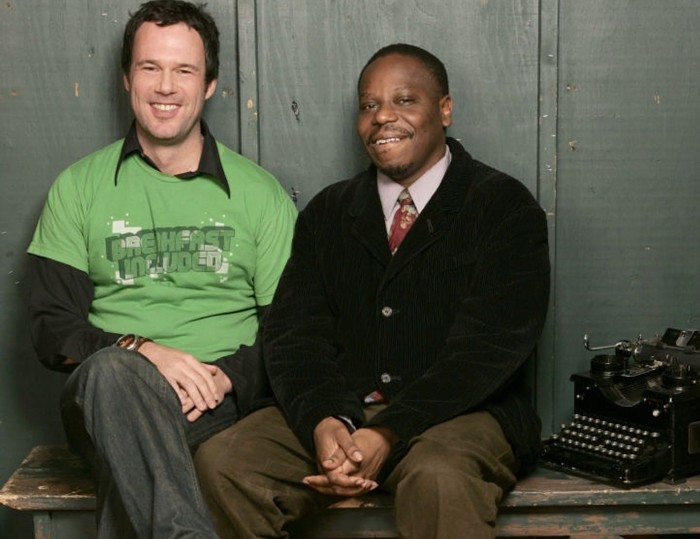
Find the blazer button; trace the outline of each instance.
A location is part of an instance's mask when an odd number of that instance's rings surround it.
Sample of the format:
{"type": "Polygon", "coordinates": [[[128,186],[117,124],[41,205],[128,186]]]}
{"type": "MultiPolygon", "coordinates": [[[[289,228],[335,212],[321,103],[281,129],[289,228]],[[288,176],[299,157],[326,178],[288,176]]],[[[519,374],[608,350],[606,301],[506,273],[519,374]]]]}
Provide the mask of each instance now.
{"type": "Polygon", "coordinates": [[[393,310],[391,307],[387,306],[386,306],[382,308],[381,312],[383,316],[388,318],[389,317],[393,314],[393,310]]]}
{"type": "Polygon", "coordinates": [[[385,384],[389,384],[392,380],[392,376],[391,375],[387,373],[383,373],[380,377],[381,382],[385,384]]]}

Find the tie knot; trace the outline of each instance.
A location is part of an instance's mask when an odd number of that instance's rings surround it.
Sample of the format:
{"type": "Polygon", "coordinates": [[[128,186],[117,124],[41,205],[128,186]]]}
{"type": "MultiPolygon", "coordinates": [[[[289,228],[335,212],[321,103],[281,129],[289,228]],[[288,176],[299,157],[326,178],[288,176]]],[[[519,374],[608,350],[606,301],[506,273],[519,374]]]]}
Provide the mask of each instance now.
{"type": "Polygon", "coordinates": [[[410,193],[408,189],[404,189],[400,194],[398,198],[399,205],[402,206],[413,205],[413,202],[410,193]]]}
{"type": "Polygon", "coordinates": [[[399,206],[394,215],[390,232],[389,243],[390,250],[392,254],[396,251],[416,219],[418,215],[417,210],[413,202],[408,189],[404,189],[400,194],[398,198],[399,206]]]}

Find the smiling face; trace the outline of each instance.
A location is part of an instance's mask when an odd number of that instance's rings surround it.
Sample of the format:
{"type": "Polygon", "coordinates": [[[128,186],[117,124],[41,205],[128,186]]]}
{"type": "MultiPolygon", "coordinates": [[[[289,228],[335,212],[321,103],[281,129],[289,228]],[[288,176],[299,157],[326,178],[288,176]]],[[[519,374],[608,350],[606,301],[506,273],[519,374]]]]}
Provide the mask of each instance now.
{"type": "Polygon", "coordinates": [[[215,91],[216,79],[207,85],[205,81],[205,58],[203,41],[198,33],[183,23],[160,27],[154,22],[145,22],[140,26],[135,35],[132,53],[132,60],[128,76],[124,75],[124,84],[130,96],[130,102],[135,118],[138,137],[146,153],[165,146],[182,146],[201,140],[199,122],[205,102],[215,91]]]}
{"type": "Polygon", "coordinates": [[[451,123],[452,99],[447,95],[440,95],[439,87],[431,73],[420,60],[411,56],[393,53],[376,59],[365,69],[359,84],[359,113],[357,121],[357,131],[371,159],[379,170],[404,187],[408,187],[443,157],[445,149],[445,130],[451,123]]]}

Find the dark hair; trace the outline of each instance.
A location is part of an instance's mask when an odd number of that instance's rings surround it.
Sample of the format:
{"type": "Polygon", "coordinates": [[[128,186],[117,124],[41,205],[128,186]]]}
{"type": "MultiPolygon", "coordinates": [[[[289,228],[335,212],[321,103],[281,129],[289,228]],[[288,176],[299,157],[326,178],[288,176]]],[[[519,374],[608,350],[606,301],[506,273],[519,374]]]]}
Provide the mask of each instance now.
{"type": "Polygon", "coordinates": [[[363,68],[358,78],[358,89],[363,76],[367,68],[377,59],[393,54],[397,54],[414,58],[420,61],[430,73],[435,81],[442,96],[449,95],[449,85],[447,72],[445,66],[438,58],[428,51],[417,46],[403,43],[396,43],[384,47],[377,51],[368,61],[363,68]]]}
{"type": "Polygon", "coordinates": [[[139,27],[145,22],[154,22],[160,26],[168,26],[183,23],[198,32],[204,44],[205,56],[205,80],[207,84],[218,78],[219,64],[219,31],[213,18],[204,9],[206,4],[195,4],[181,0],[152,0],[142,4],[136,12],[131,14],[124,31],[122,47],[121,64],[124,74],[128,75],[130,69],[135,35],[139,27]]]}

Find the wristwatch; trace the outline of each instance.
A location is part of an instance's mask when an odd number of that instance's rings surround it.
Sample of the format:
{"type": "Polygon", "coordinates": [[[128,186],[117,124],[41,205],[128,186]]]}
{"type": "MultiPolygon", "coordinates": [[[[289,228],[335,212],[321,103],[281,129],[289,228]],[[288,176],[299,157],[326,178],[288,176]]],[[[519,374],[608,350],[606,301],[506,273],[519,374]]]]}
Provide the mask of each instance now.
{"type": "Polygon", "coordinates": [[[146,342],[152,342],[151,339],[134,334],[124,334],[117,339],[112,345],[118,347],[133,351],[138,351],[141,346],[146,342]]]}

